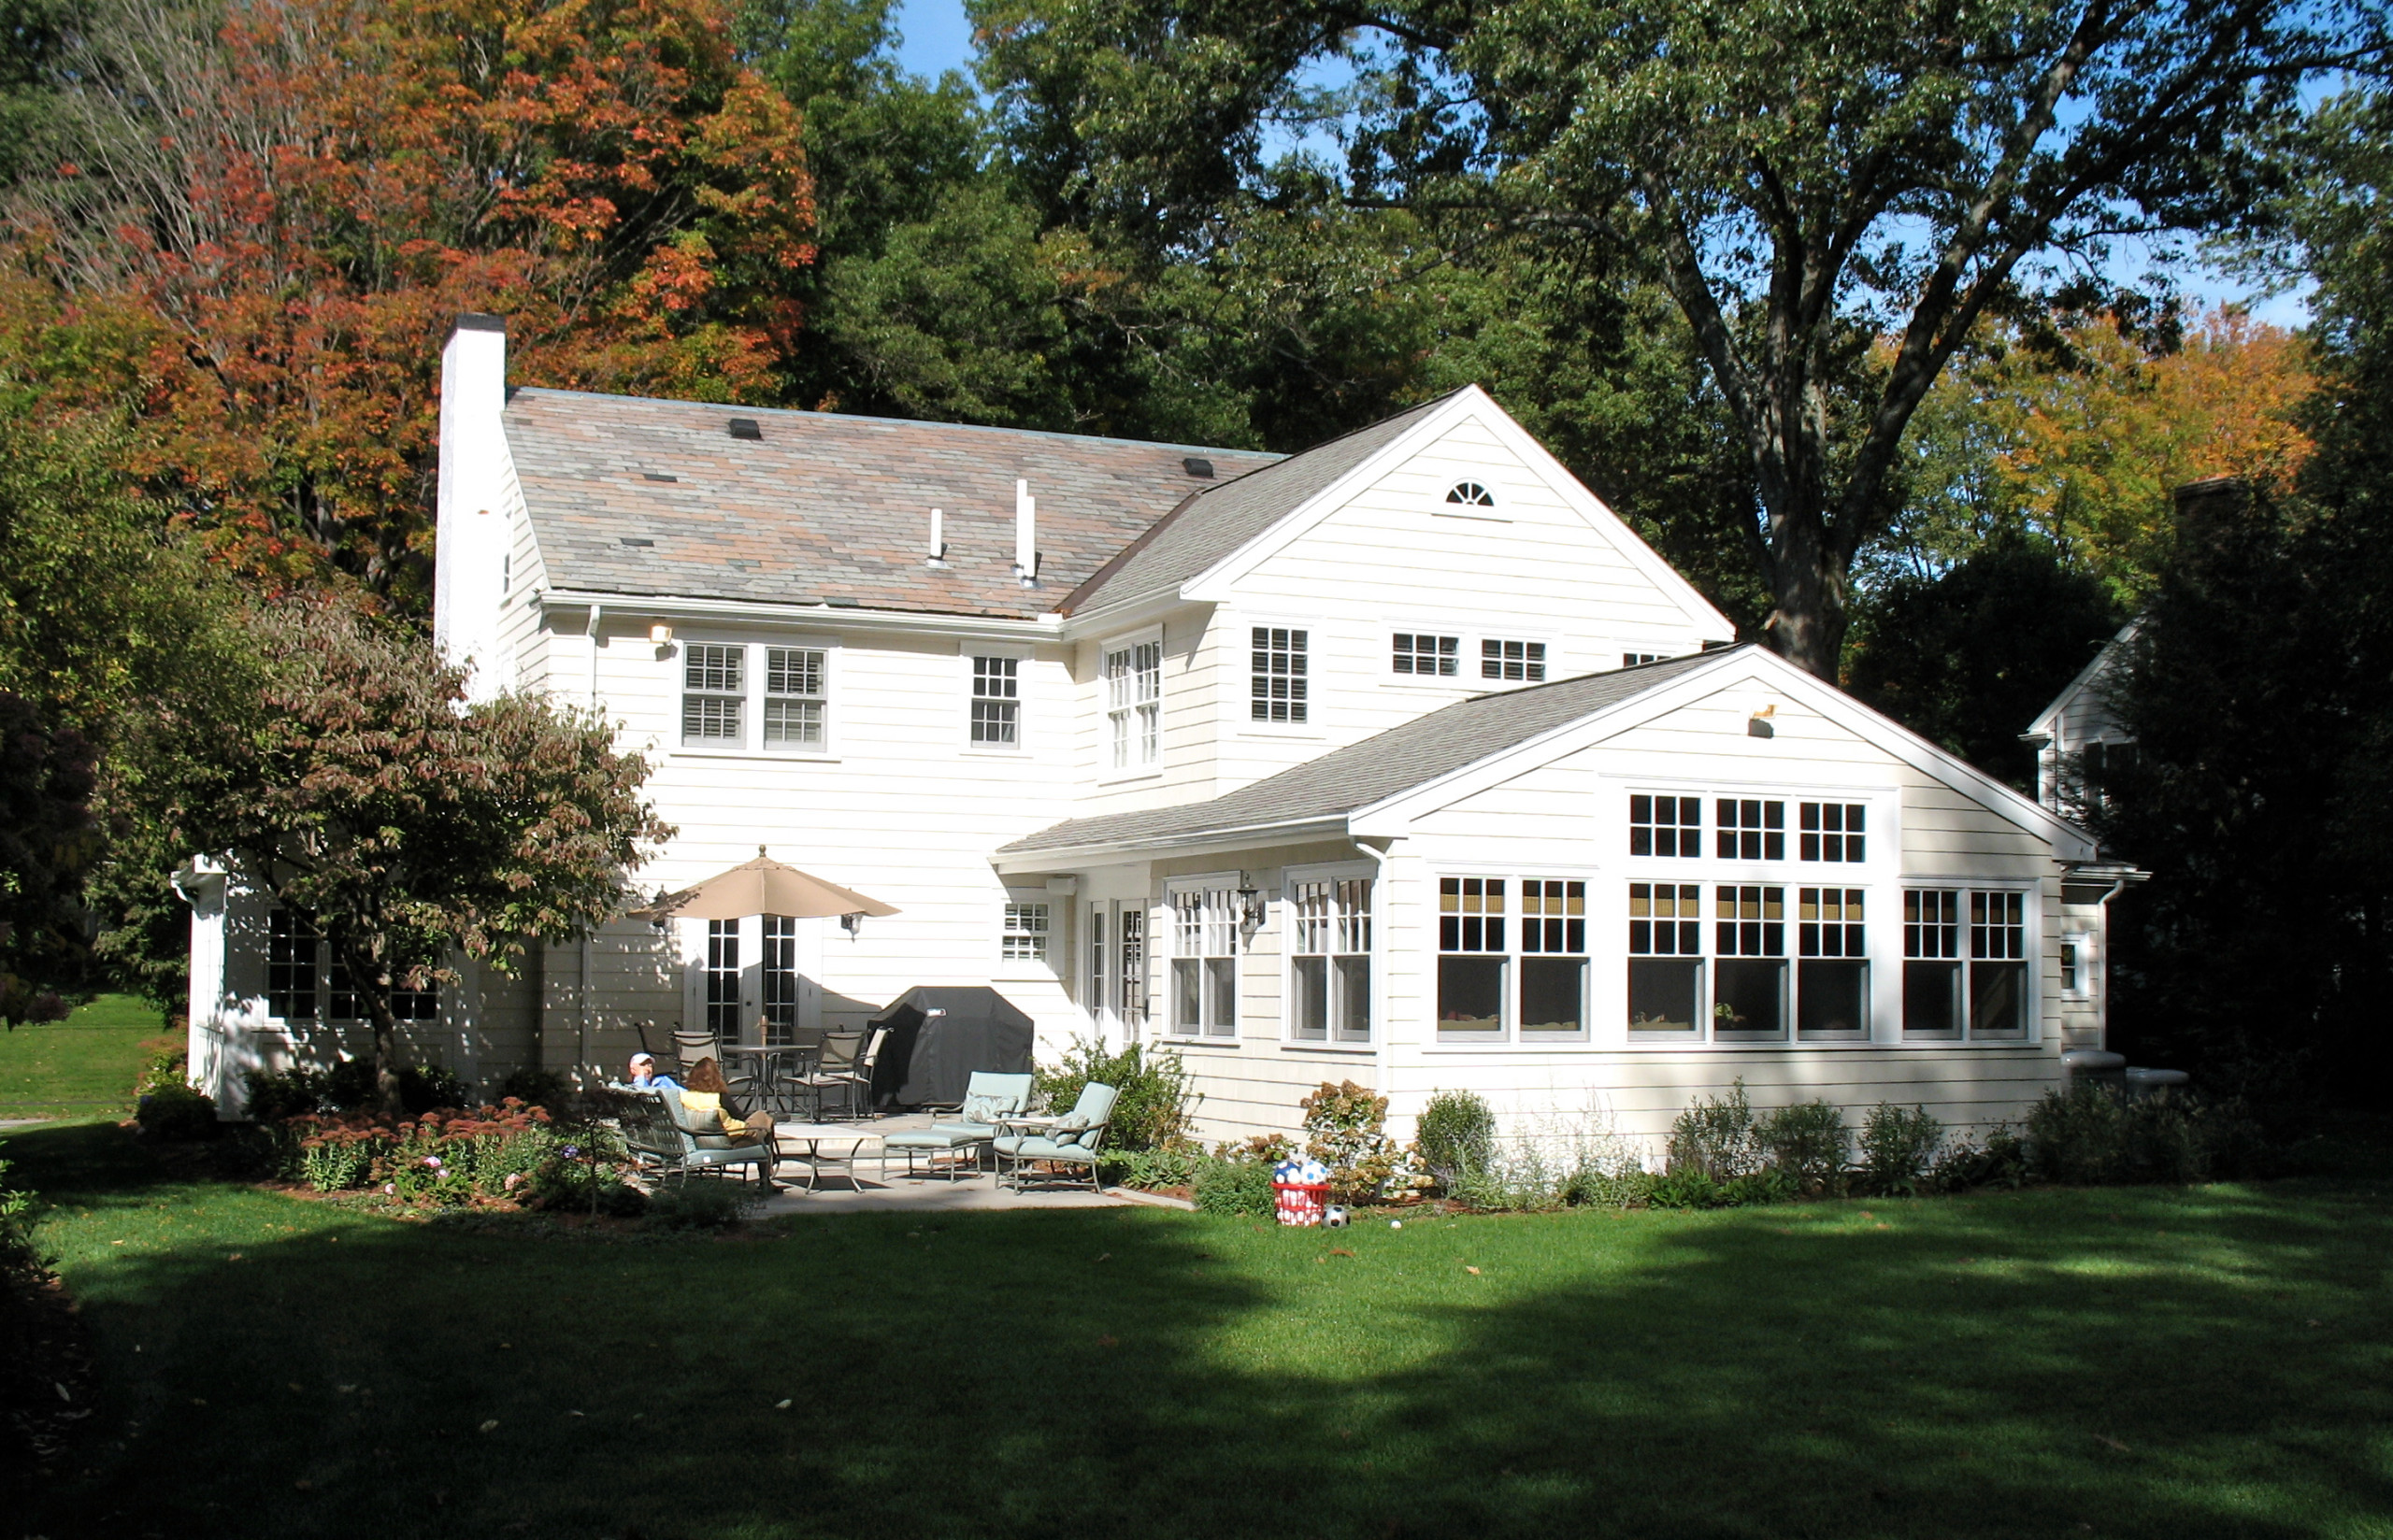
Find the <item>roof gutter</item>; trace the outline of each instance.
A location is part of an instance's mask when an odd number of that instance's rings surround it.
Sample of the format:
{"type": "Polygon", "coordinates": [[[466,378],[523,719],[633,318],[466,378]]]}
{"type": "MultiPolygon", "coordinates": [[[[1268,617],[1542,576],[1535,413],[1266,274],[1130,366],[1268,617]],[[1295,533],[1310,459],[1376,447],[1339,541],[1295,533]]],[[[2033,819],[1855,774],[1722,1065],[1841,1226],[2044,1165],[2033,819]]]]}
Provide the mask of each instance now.
{"type": "Polygon", "coordinates": [[[537,596],[543,609],[605,609],[634,618],[717,620],[815,630],[833,628],[845,632],[869,632],[993,640],[1060,641],[1060,618],[1051,614],[1025,620],[887,610],[814,603],[780,603],[674,595],[644,595],[552,588],[537,596]]]}
{"type": "Polygon", "coordinates": [[[1158,854],[1197,855],[1253,848],[1265,843],[1286,843],[1308,838],[1349,839],[1347,814],[1195,831],[1183,834],[1049,847],[1022,851],[1000,850],[990,858],[999,873],[1053,871],[1086,863],[1106,863],[1105,858],[1148,859],[1158,854]]]}

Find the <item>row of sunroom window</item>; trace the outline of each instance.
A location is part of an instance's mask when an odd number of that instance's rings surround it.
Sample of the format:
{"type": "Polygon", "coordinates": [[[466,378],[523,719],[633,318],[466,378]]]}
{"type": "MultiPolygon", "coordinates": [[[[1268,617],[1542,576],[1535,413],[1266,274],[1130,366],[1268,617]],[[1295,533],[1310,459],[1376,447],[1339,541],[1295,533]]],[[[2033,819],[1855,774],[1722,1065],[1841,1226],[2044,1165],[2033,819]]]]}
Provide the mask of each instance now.
{"type": "MultiPolygon", "coordinates": [[[[1868,888],[1741,882],[1627,882],[1626,1024],[1631,1042],[1868,1041],[1871,1036],[1873,900],[1868,888]]],[[[1585,1040],[1595,1009],[1587,880],[1466,875],[1441,878],[1436,963],[1436,1035],[1446,1043],[1585,1040]]],[[[2034,1009],[2025,894],[2013,889],[1908,888],[1902,890],[1900,1030],[1905,1040],[2024,1041],[2034,1009]]],[[[1294,883],[1289,892],[1287,1035],[1297,1041],[1364,1043],[1373,1041],[1371,880],[1356,877],[1294,883]]],[[[1227,889],[1191,887],[1171,893],[1167,1031],[1185,1037],[1233,1037],[1238,1033],[1240,894],[1227,889]]],[[[1114,960],[1101,934],[1092,937],[1092,980],[1110,966],[1116,980],[1137,978],[1132,953],[1114,960]]],[[[1118,1003],[1143,991],[1117,983],[1097,994],[1118,1003]]]]}

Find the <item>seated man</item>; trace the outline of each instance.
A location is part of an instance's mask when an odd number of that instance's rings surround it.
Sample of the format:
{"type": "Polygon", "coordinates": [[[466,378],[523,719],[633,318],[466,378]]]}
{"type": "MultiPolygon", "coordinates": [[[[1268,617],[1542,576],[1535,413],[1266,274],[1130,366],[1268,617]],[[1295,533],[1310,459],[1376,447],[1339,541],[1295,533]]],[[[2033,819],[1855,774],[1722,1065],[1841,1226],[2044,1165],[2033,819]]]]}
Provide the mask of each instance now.
{"type": "Polygon", "coordinates": [[[677,1081],[657,1072],[655,1060],[651,1053],[642,1052],[633,1055],[628,1063],[629,1077],[628,1083],[634,1089],[645,1091],[680,1090],[683,1089],[677,1081]]]}

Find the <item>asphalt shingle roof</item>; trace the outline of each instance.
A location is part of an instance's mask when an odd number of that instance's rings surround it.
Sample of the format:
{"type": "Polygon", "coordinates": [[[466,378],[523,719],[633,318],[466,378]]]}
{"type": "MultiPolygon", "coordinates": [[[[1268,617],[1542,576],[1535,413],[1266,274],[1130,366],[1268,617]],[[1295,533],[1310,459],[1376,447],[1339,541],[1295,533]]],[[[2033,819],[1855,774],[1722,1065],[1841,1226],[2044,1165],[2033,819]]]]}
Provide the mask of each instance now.
{"type": "Polygon", "coordinates": [[[1059,607],[1068,615],[1103,605],[1133,602],[1178,588],[1268,530],[1274,523],[1392,441],[1448,398],[1443,396],[1225,482],[1202,487],[1196,497],[1175,509],[1071,593],[1059,607]]]}
{"type": "Polygon", "coordinates": [[[638,595],[701,596],[1023,619],[1045,613],[1195,491],[1222,484],[1190,475],[1184,458],[1210,460],[1218,478],[1234,478],[1277,461],[1264,453],[1031,432],[523,388],[512,392],[502,419],[552,587],[638,595]],[[1015,478],[1026,478],[1036,500],[1039,584],[1025,589],[1012,572],[1015,478]],[[930,508],[943,508],[947,566],[925,564],[930,508]],[[757,421],[758,440],[730,437],[732,418],[757,421]]]}
{"type": "Polygon", "coordinates": [[[1001,850],[1009,854],[1164,840],[1339,817],[1368,806],[1669,682],[1724,655],[1721,649],[1462,701],[1208,802],[1068,820],[1017,840],[1001,850]]]}

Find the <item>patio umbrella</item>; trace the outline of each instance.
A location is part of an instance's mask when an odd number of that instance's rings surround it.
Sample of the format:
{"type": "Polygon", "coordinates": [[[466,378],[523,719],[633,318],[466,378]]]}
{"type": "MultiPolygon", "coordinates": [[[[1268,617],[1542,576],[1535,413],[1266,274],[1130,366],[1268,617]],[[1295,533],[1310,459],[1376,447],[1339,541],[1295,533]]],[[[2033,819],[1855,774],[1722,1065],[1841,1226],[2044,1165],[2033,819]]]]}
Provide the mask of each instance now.
{"type": "Polygon", "coordinates": [[[735,920],[752,915],[818,918],[858,914],[880,917],[899,913],[896,907],[768,858],[760,846],[758,858],[662,898],[643,912],[649,919],[735,920]]]}

